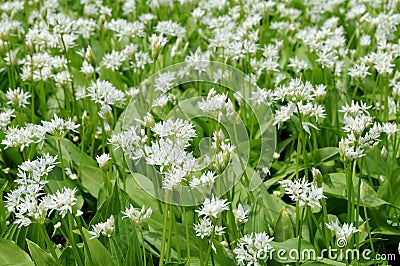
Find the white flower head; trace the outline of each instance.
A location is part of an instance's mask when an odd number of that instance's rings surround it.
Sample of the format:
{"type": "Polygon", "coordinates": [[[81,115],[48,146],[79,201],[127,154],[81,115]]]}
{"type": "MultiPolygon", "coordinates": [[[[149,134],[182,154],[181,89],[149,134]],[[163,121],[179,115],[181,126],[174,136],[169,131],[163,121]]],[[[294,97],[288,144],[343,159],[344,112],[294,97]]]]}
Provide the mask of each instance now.
{"type": "Polygon", "coordinates": [[[111,158],[109,154],[104,153],[104,154],[97,156],[96,155],[96,160],[101,170],[106,171],[109,169],[110,165],[111,158]]]}
{"type": "Polygon", "coordinates": [[[274,238],[269,236],[264,232],[260,233],[254,233],[248,234],[239,239],[237,246],[233,251],[236,255],[237,264],[243,266],[248,265],[263,265],[259,262],[267,260],[269,256],[269,252],[273,250],[273,248],[270,243],[274,238]]]}
{"type": "Polygon", "coordinates": [[[17,88],[13,90],[11,88],[7,91],[6,96],[7,100],[8,100],[7,104],[10,104],[15,106],[19,108],[24,108],[29,104],[28,99],[31,97],[29,93],[24,91],[18,87],[19,88],[17,88]]]}
{"type": "Polygon", "coordinates": [[[139,210],[134,208],[133,205],[131,205],[123,211],[122,214],[124,214],[123,218],[128,218],[131,222],[137,226],[141,226],[145,223],[150,219],[152,213],[152,209],[151,207],[146,210],[145,206],[141,206],[143,207],[139,210]]]}
{"type": "Polygon", "coordinates": [[[89,231],[89,235],[90,234],[93,236],[89,239],[99,238],[98,237],[102,235],[107,237],[109,238],[113,236],[115,231],[115,221],[113,215],[111,215],[107,220],[106,222],[94,224],[92,227],[92,231],[89,231]]]}
{"type": "Polygon", "coordinates": [[[244,210],[243,206],[239,202],[238,208],[233,210],[233,213],[235,217],[236,222],[239,224],[243,224],[247,222],[248,220],[247,215],[249,211],[250,210],[244,210]]]}
{"type": "Polygon", "coordinates": [[[228,203],[226,199],[220,200],[222,199],[219,199],[213,195],[211,198],[206,198],[201,209],[200,210],[196,210],[199,216],[203,216],[211,218],[218,218],[222,212],[229,209],[228,207],[229,201],[228,203]]]}

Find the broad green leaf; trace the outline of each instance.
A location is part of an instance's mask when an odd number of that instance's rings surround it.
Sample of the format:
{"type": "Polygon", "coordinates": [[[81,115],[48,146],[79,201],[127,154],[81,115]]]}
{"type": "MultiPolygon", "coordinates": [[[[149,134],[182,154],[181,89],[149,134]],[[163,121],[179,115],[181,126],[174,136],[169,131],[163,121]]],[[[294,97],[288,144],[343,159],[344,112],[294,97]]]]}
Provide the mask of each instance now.
{"type": "Polygon", "coordinates": [[[28,254],[24,251],[17,245],[11,241],[6,239],[0,238],[0,265],[14,264],[33,265],[35,265],[34,264],[28,254]]]}
{"type": "Polygon", "coordinates": [[[31,255],[36,265],[46,266],[47,265],[49,266],[60,265],[51,255],[41,248],[35,243],[27,239],[27,244],[31,255]]]}
{"type": "Polygon", "coordinates": [[[292,222],[287,212],[285,207],[283,207],[281,211],[278,219],[276,222],[274,230],[274,240],[278,242],[282,242],[292,238],[294,238],[294,231],[293,227],[292,222]]]}
{"type": "MultiPolygon", "coordinates": [[[[93,197],[97,198],[99,191],[103,184],[102,171],[98,167],[96,161],[85,153],[81,154],[81,150],[77,147],[70,141],[64,138],[60,140],[61,144],[61,150],[63,154],[64,163],[64,167],[68,167],[73,166],[78,172],[80,166],[81,174],[79,180],[82,184],[83,188],[89,192],[93,197]]],[[[47,152],[54,156],[54,155],[58,155],[57,143],[53,140],[49,139],[45,144],[41,152],[42,154],[47,152]]]]}
{"type": "Polygon", "coordinates": [[[131,234],[127,253],[124,261],[124,265],[127,266],[133,265],[142,266],[143,264],[142,251],[140,247],[141,247],[136,230],[137,229],[134,229],[131,234]]]}
{"type": "MultiPolygon", "coordinates": [[[[296,262],[295,256],[297,256],[298,244],[298,238],[293,238],[287,240],[283,242],[277,242],[273,241],[269,244],[274,248],[273,256],[272,256],[274,260],[283,263],[296,262]]],[[[312,244],[302,239],[301,244],[301,250],[299,256],[300,260],[302,257],[306,260],[314,258],[318,258],[319,255],[312,244]]]]}
{"type": "Polygon", "coordinates": [[[101,243],[98,239],[90,239],[91,236],[89,235],[88,231],[84,228],[82,228],[84,235],[81,237],[84,237],[88,244],[89,253],[86,249],[84,253],[85,255],[85,265],[89,265],[89,256],[91,256],[94,265],[92,266],[105,266],[103,265],[111,266],[116,265],[113,259],[108,251],[101,243]]]}
{"type": "MultiPolygon", "coordinates": [[[[330,180],[325,179],[323,185],[325,194],[335,197],[339,199],[347,199],[346,193],[347,189],[346,180],[346,175],[343,173],[332,173],[328,175],[330,180]]],[[[384,200],[379,198],[377,192],[364,180],[360,180],[364,188],[364,198],[360,200],[360,205],[363,206],[365,205],[366,207],[371,208],[377,207],[383,205],[389,205],[396,208],[400,208],[400,207],[392,204],[384,200]]],[[[354,191],[355,195],[358,195],[358,189],[359,178],[356,176],[352,177],[354,191]]]]}
{"type": "Polygon", "coordinates": [[[330,159],[331,159],[338,154],[339,154],[339,149],[336,147],[326,147],[317,150],[313,152],[313,156],[315,161],[319,163],[322,162],[326,161],[330,159]]]}

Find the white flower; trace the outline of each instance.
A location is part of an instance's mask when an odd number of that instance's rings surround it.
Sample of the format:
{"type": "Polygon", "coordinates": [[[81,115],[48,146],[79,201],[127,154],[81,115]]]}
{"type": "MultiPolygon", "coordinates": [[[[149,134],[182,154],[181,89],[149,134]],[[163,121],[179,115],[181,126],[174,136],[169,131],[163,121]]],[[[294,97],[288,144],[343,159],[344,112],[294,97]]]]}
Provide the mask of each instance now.
{"type": "Polygon", "coordinates": [[[188,121],[183,120],[179,118],[175,120],[169,119],[155,124],[151,130],[158,136],[162,138],[168,138],[172,140],[179,145],[179,147],[187,147],[190,140],[197,136],[193,124],[188,121]]]}
{"type": "Polygon", "coordinates": [[[92,227],[92,231],[88,231],[92,236],[90,239],[98,238],[101,235],[105,236],[109,238],[113,236],[115,231],[115,221],[113,215],[111,215],[107,220],[106,222],[102,223],[94,224],[92,227]]]}
{"type": "Polygon", "coordinates": [[[91,100],[102,105],[111,105],[124,103],[125,99],[125,94],[121,91],[117,89],[108,81],[103,81],[98,79],[95,83],[93,80],[91,86],[87,88],[88,94],[87,92],[87,96],[91,97],[91,100]]]}
{"type": "Polygon", "coordinates": [[[61,118],[58,117],[57,114],[54,114],[54,118],[50,121],[42,121],[42,123],[43,127],[46,132],[47,133],[58,137],[62,137],[63,136],[69,131],[77,132],[76,130],[79,126],[80,125],[76,124],[69,118],[69,120],[65,120],[61,118]]]}
{"type": "Polygon", "coordinates": [[[196,233],[196,236],[198,236],[202,238],[202,239],[205,237],[210,237],[212,233],[213,229],[213,226],[211,221],[209,218],[205,217],[205,218],[200,219],[199,223],[194,225],[194,229],[196,233]]]}
{"type": "Polygon", "coordinates": [[[231,116],[234,114],[234,110],[233,105],[227,94],[217,94],[216,90],[213,87],[209,92],[207,96],[207,98],[203,98],[201,102],[198,102],[198,107],[204,112],[211,115],[219,120],[220,120],[223,115],[227,116],[231,116]]]}
{"type": "Polygon", "coordinates": [[[112,53],[106,54],[105,54],[101,63],[107,69],[111,69],[109,70],[115,71],[119,69],[125,59],[125,57],[121,52],[115,51],[110,52],[112,53]]]}
{"type": "Polygon", "coordinates": [[[114,134],[108,139],[109,143],[114,145],[118,148],[121,148],[127,157],[133,160],[138,159],[144,155],[143,145],[147,142],[147,138],[146,134],[144,130],[139,130],[135,127],[131,127],[124,132],[114,134]]]}
{"type": "Polygon", "coordinates": [[[274,248],[269,244],[274,238],[269,236],[264,232],[260,233],[254,233],[248,234],[239,239],[237,246],[232,252],[236,254],[236,258],[238,265],[244,266],[249,265],[263,265],[258,262],[265,261],[269,258],[269,252],[274,248]]]}
{"type": "Polygon", "coordinates": [[[205,185],[211,186],[213,185],[217,176],[216,176],[215,172],[210,171],[206,171],[208,172],[202,174],[200,178],[193,177],[190,183],[190,187],[193,188],[197,188],[203,186],[207,186],[205,185]]]}
{"type": "Polygon", "coordinates": [[[367,71],[369,70],[369,66],[366,66],[363,62],[359,64],[356,64],[351,68],[348,69],[349,73],[348,73],[351,77],[360,79],[364,79],[367,75],[372,75],[367,71]]]}
{"type": "Polygon", "coordinates": [[[292,68],[297,73],[299,73],[304,70],[310,67],[307,61],[302,59],[300,59],[296,56],[293,58],[289,58],[289,62],[291,63],[287,65],[292,68]]]}
{"type": "Polygon", "coordinates": [[[163,93],[165,93],[169,91],[175,85],[176,73],[177,72],[173,72],[167,71],[168,72],[160,73],[155,77],[154,86],[156,91],[160,91],[163,93]]]}
{"type": "Polygon", "coordinates": [[[258,87],[257,86],[257,90],[251,92],[251,96],[249,99],[251,102],[253,106],[262,105],[266,105],[270,106],[272,104],[272,100],[273,94],[270,90],[262,89],[258,87]]]}
{"type": "Polygon", "coordinates": [[[27,92],[25,92],[18,87],[19,88],[17,88],[13,90],[11,88],[7,91],[6,96],[7,100],[8,100],[7,104],[11,104],[15,106],[20,108],[24,108],[29,104],[28,99],[31,97],[29,93],[27,92]]]}
{"type": "Polygon", "coordinates": [[[157,57],[162,49],[168,41],[169,40],[162,35],[160,35],[152,34],[149,38],[150,43],[151,47],[152,55],[153,57],[157,57]]]}
{"type": "Polygon", "coordinates": [[[150,219],[152,213],[152,209],[151,207],[146,210],[145,206],[142,206],[142,208],[140,210],[136,209],[131,205],[127,208],[126,208],[124,212],[121,213],[124,214],[123,218],[129,218],[131,222],[137,226],[141,226],[145,223],[150,219]]]}
{"type": "Polygon", "coordinates": [[[103,171],[107,171],[110,165],[111,158],[109,154],[104,153],[104,154],[97,156],[96,155],[96,160],[101,170],[102,169],[103,171]]]}
{"type": "Polygon", "coordinates": [[[359,232],[360,232],[360,230],[356,228],[351,224],[345,223],[344,223],[341,228],[336,220],[334,223],[333,221],[329,223],[326,223],[327,228],[334,232],[338,240],[343,238],[349,241],[354,233],[359,232]]]}
{"type": "Polygon", "coordinates": [[[2,141],[2,144],[5,145],[5,148],[14,147],[20,147],[20,152],[26,147],[33,143],[43,143],[44,139],[45,139],[46,129],[40,125],[28,124],[27,123],[26,127],[18,128],[20,127],[12,127],[8,128],[5,132],[5,137],[2,141]]]}
{"type": "Polygon", "coordinates": [[[183,38],[184,37],[186,33],[186,29],[182,27],[177,23],[169,20],[165,21],[159,21],[156,26],[155,29],[155,31],[165,35],[174,36],[183,38]]]}
{"type": "Polygon", "coordinates": [[[229,201],[228,203],[226,199],[221,200],[217,198],[214,195],[210,198],[206,198],[201,209],[199,210],[194,211],[197,212],[199,216],[203,216],[211,218],[218,218],[222,212],[229,209],[228,207],[229,201]]]}
{"type": "Polygon", "coordinates": [[[80,68],[80,72],[87,76],[88,77],[90,77],[94,72],[95,71],[93,66],[85,60],[84,60],[82,64],[82,67],[80,68]]]}
{"type": "Polygon", "coordinates": [[[323,189],[315,187],[313,183],[310,183],[305,180],[305,178],[301,178],[303,179],[293,181],[289,180],[284,180],[279,182],[285,190],[286,192],[293,201],[299,201],[299,206],[303,206],[307,205],[314,209],[317,206],[321,208],[321,205],[319,201],[323,198],[327,198],[323,194],[323,189]]]}
{"type": "Polygon", "coordinates": [[[72,208],[77,202],[75,195],[77,188],[72,189],[65,187],[63,187],[61,191],[59,189],[55,194],[46,196],[47,197],[45,204],[46,208],[50,210],[50,214],[53,211],[59,211],[60,214],[63,219],[68,212],[72,214],[72,208]]]}
{"type": "Polygon", "coordinates": [[[4,111],[0,112],[0,129],[5,129],[11,122],[11,118],[16,116],[12,113],[14,113],[14,109],[4,109],[4,111]]]}
{"type": "Polygon", "coordinates": [[[245,211],[241,203],[240,205],[240,202],[237,208],[238,209],[234,209],[233,212],[234,215],[236,220],[239,224],[243,224],[247,222],[248,220],[247,215],[249,211],[250,210],[247,210],[245,211]]]}

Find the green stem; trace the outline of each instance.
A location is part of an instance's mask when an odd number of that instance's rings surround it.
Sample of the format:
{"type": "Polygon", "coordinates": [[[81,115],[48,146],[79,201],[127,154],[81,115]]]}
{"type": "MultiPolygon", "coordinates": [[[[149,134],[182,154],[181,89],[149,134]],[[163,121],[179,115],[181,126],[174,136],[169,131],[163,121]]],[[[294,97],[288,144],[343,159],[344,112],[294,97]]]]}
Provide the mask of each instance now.
{"type": "Polygon", "coordinates": [[[350,225],[352,222],[352,208],[353,210],[352,203],[352,194],[353,190],[351,174],[351,162],[349,166],[345,163],[346,180],[347,190],[347,200],[348,202],[347,207],[347,211],[348,219],[347,220],[350,225]]]}
{"type": "Polygon", "coordinates": [[[123,261],[123,255],[121,250],[120,252],[120,249],[114,237],[110,237],[111,243],[113,244],[115,249],[119,254],[116,255],[117,263],[117,265],[122,266],[124,264],[123,261]]]}
{"type": "Polygon", "coordinates": [[[176,244],[176,248],[178,259],[178,263],[182,262],[181,261],[181,250],[180,245],[179,234],[177,228],[176,218],[174,214],[174,212],[172,216],[174,227],[175,238],[176,244]]]}
{"type": "MultiPolygon", "coordinates": [[[[300,225],[298,239],[298,246],[297,248],[298,254],[301,254],[301,245],[302,235],[302,231],[304,216],[304,208],[302,208],[301,212],[300,225]]],[[[296,264],[297,266],[300,265],[300,257],[296,260],[296,264]]]]}
{"type": "Polygon", "coordinates": [[[173,206],[171,203],[170,207],[169,220],[168,232],[167,249],[166,258],[166,262],[168,262],[170,261],[171,253],[171,246],[172,232],[172,228],[174,212],[173,206]]]}
{"type": "Polygon", "coordinates": [[[64,163],[61,147],[60,139],[61,138],[57,137],[57,142],[58,152],[60,156],[61,169],[64,183],[64,187],[65,185],[66,187],[67,183],[65,172],[64,163]]]}
{"type": "Polygon", "coordinates": [[[212,257],[212,250],[211,250],[213,238],[212,236],[209,241],[209,243],[207,251],[207,255],[205,263],[205,265],[208,265],[209,258],[212,257]]]}
{"type": "Polygon", "coordinates": [[[364,210],[365,219],[366,223],[366,226],[368,233],[369,240],[372,252],[374,253],[374,248],[372,238],[369,222],[368,214],[367,213],[367,209],[365,205],[365,203],[363,204],[364,210]]]}
{"type": "Polygon", "coordinates": [[[165,248],[166,236],[167,226],[168,214],[168,210],[169,204],[168,206],[168,202],[166,199],[164,210],[163,216],[164,214],[163,228],[162,239],[160,255],[159,266],[162,266],[164,263],[164,256],[165,248]]]}
{"type": "Polygon", "coordinates": [[[83,266],[84,264],[81,257],[78,249],[75,242],[73,234],[73,224],[71,219],[72,215],[68,213],[67,216],[67,218],[68,222],[67,222],[64,220],[62,220],[66,229],[67,234],[69,239],[68,240],[70,243],[76,259],[79,266],[83,266]]]}
{"type": "Polygon", "coordinates": [[[55,251],[54,246],[49,236],[43,223],[41,223],[40,226],[42,233],[43,236],[45,240],[47,247],[49,250],[53,258],[57,261],[58,261],[58,258],[55,251]]]}
{"type": "Polygon", "coordinates": [[[107,171],[103,171],[103,180],[106,191],[108,196],[112,195],[111,194],[111,190],[107,174],[107,171]]]}
{"type": "Polygon", "coordinates": [[[89,246],[85,237],[83,237],[84,235],[84,233],[82,229],[82,225],[81,218],[75,216],[74,218],[78,225],[78,229],[82,237],[84,246],[85,248],[85,253],[88,255],[84,257],[87,257],[89,261],[89,265],[95,265],[93,261],[89,247],[89,246]]]}
{"type": "Polygon", "coordinates": [[[186,237],[187,253],[187,265],[190,266],[190,246],[189,233],[189,229],[187,219],[186,207],[182,207],[183,211],[183,213],[185,224],[186,237]]]}
{"type": "Polygon", "coordinates": [[[142,240],[143,257],[143,265],[146,266],[146,255],[145,242],[143,234],[143,232],[142,228],[140,228],[140,232],[142,240]]]}
{"type": "Polygon", "coordinates": [[[79,163],[78,176],[78,180],[81,176],[81,172],[82,160],[85,147],[85,123],[86,122],[82,121],[82,136],[81,147],[79,163]]]}
{"type": "Polygon", "coordinates": [[[204,244],[203,241],[204,243],[203,239],[200,239],[200,266],[204,266],[204,259],[203,248],[204,250],[203,245],[204,244]]]}

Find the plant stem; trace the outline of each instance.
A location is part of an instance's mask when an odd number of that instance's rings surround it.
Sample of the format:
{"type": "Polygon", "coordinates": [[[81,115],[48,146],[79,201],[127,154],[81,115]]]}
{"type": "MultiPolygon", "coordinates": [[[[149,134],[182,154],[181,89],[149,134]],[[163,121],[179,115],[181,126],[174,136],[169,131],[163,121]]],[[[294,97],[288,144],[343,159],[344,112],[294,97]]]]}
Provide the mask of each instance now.
{"type": "Polygon", "coordinates": [[[172,231],[172,227],[174,212],[173,206],[172,204],[168,207],[170,207],[169,220],[168,232],[167,249],[166,258],[166,262],[170,261],[171,253],[171,247],[172,231]]]}
{"type": "Polygon", "coordinates": [[[64,187],[65,185],[66,187],[67,183],[65,172],[64,163],[61,147],[60,139],[61,138],[57,137],[57,142],[58,152],[60,156],[61,169],[64,183],[64,187]]]}
{"type": "Polygon", "coordinates": [[[43,236],[45,240],[47,247],[49,250],[53,258],[57,261],[58,261],[58,257],[57,256],[52,242],[49,236],[43,223],[41,223],[40,226],[42,233],[43,236]]]}
{"type": "Polygon", "coordinates": [[[189,233],[189,229],[187,219],[186,207],[182,207],[183,211],[183,213],[185,224],[186,237],[187,253],[187,265],[190,266],[190,248],[189,233]]]}
{"type": "Polygon", "coordinates": [[[81,257],[78,249],[75,242],[73,234],[73,224],[71,218],[71,213],[70,215],[68,212],[67,217],[68,222],[67,222],[64,220],[62,220],[66,229],[68,236],[68,240],[70,243],[75,256],[75,258],[77,261],[78,265],[83,266],[84,264],[81,257]]]}
{"type": "Polygon", "coordinates": [[[143,232],[142,228],[140,228],[140,232],[142,240],[143,257],[143,265],[146,266],[146,254],[145,243],[144,239],[143,232]]]}
{"type": "Polygon", "coordinates": [[[160,255],[159,266],[162,266],[164,263],[164,254],[165,250],[166,234],[167,226],[168,214],[168,210],[169,204],[168,206],[168,202],[166,199],[164,210],[163,216],[164,214],[163,228],[162,239],[160,255]]]}
{"type": "MultiPolygon", "coordinates": [[[[304,208],[302,208],[301,212],[300,225],[298,237],[298,246],[297,248],[298,254],[301,254],[301,247],[302,235],[302,231],[304,216],[304,208]]],[[[301,257],[297,258],[296,263],[297,266],[300,265],[300,258],[301,257]]]]}
{"type": "Polygon", "coordinates": [[[86,238],[84,237],[84,233],[82,229],[82,225],[81,218],[75,216],[74,218],[78,225],[78,229],[82,237],[84,246],[85,248],[85,252],[89,261],[89,265],[94,265],[94,263],[91,254],[86,238]]]}

